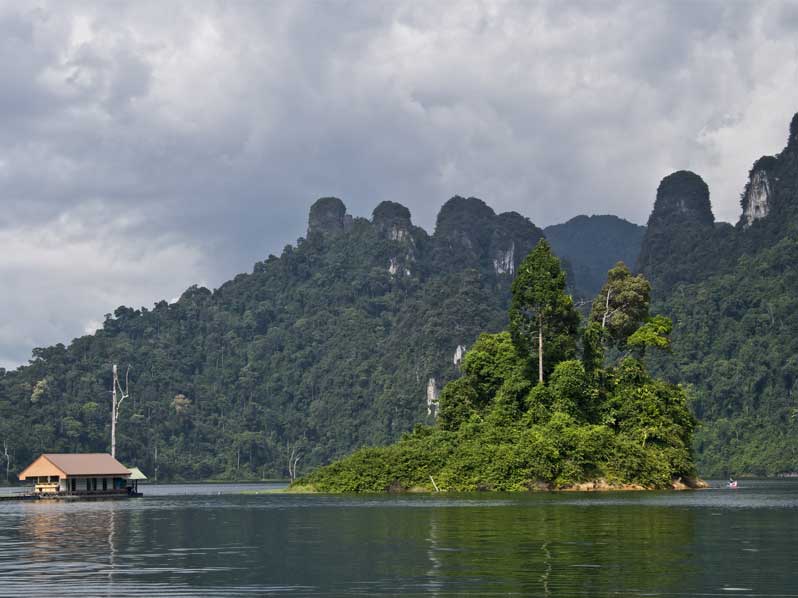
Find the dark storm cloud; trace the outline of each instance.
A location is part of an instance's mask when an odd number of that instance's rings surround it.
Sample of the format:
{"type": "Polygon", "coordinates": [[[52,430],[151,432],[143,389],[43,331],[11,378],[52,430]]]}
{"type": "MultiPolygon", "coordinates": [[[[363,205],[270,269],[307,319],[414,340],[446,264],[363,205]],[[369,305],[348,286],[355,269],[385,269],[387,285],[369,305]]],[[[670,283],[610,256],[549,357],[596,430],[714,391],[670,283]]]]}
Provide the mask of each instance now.
{"type": "Polygon", "coordinates": [[[0,3],[0,237],[4,319],[0,323],[0,365],[22,363],[33,346],[63,341],[92,328],[118,304],[143,305],[177,296],[190,283],[217,284],[303,235],[308,205],[319,195],[339,195],[356,215],[367,215],[383,198],[405,203],[418,223],[431,230],[439,205],[455,193],[481,196],[498,210],[517,210],[543,226],[582,213],[613,213],[644,223],[659,179],[675,168],[693,168],[709,181],[716,215],[736,220],[738,195],[752,160],[783,147],[788,120],[796,109],[795,5],[774,3],[510,2],[259,2],[0,3]]]}

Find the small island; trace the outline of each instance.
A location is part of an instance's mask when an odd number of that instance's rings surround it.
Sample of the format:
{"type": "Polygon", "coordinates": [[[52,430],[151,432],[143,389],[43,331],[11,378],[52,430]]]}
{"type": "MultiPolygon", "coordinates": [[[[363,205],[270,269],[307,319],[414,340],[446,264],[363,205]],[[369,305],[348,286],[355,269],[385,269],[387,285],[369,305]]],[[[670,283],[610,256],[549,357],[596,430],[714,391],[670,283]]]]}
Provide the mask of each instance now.
{"type": "Polygon", "coordinates": [[[363,448],[294,482],[290,492],[386,492],[674,489],[704,487],[697,477],[690,443],[696,421],[689,410],[685,388],[653,377],[646,368],[646,352],[670,349],[671,320],[649,314],[650,284],[642,275],[634,276],[622,262],[612,268],[584,323],[567,289],[565,273],[546,240],[541,240],[524,260],[513,283],[508,331],[481,335],[462,360],[462,376],[446,385],[441,393],[435,426],[420,425],[391,446],[363,448]]]}

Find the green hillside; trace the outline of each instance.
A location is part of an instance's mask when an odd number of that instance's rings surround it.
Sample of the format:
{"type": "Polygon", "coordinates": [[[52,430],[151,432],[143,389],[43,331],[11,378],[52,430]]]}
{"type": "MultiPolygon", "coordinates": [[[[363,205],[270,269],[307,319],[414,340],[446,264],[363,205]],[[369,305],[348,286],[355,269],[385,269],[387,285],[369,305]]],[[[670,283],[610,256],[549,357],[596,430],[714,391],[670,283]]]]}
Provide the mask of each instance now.
{"type": "Polygon", "coordinates": [[[773,475],[798,471],[798,341],[798,155],[798,115],[792,120],[788,144],[780,154],[761,158],[755,162],[741,196],[742,215],[736,226],[713,221],[708,188],[698,175],[683,171],[668,176],[661,182],[637,266],[653,282],[653,297],[656,308],[674,319],[673,355],[656,359],[655,370],[693,385],[693,410],[701,421],[696,446],[702,475],[748,474],[773,475]]]}

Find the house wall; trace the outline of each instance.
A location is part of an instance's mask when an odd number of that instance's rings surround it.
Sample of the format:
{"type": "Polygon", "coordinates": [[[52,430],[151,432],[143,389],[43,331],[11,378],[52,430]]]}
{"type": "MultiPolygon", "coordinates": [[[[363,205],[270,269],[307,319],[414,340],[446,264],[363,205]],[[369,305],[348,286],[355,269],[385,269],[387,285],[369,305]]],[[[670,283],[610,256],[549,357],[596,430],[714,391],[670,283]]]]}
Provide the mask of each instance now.
{"type": "MultiPolygon", "coordinates": [[[[113,478],[107,476],[103,477],[79,476],[75,476],[60,480],[60,490],[63,492],[71,492],[71,480],[76,479],[76,492],[87,492],[86,480],[97,479],[97,487],[96,492],[100,493],[103,492],[103,479],[106,480],[106,491],[110,491],[114,489],[113,482],[113,478]]],[[[94,490],[89,491],[94,492],[94,490]]]]}
{"type": "Polygon", "coordinates": [[[43,456],[39,456],[35,461],[19,474],[19,479],[24,480],[41,476],[58,476],[64,473],[56,467],[43,456]]]}

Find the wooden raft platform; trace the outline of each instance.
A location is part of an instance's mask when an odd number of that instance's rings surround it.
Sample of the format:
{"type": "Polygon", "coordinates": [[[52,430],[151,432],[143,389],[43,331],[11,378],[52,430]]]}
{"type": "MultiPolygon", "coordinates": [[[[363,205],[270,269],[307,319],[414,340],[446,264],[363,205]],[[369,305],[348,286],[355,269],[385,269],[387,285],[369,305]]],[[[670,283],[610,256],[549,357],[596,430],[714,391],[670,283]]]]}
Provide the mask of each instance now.
{"type": "Polygon", "coordinates": [[[111,492],[106,493],[98,492],[90,493],[76,493],[68,494],[64,493],[42,494],[24,493],[8,495],[0,495],[0,501],[24,501],[28,500],[47,501],[72,501],[95,500],[105,500],[112,499],[117,500],[131,498],[138,498],[143,497],[143,493],[111,492]]]}

